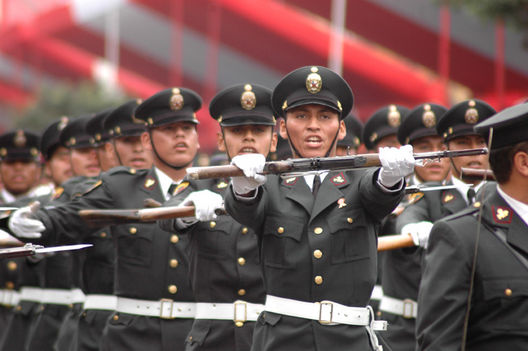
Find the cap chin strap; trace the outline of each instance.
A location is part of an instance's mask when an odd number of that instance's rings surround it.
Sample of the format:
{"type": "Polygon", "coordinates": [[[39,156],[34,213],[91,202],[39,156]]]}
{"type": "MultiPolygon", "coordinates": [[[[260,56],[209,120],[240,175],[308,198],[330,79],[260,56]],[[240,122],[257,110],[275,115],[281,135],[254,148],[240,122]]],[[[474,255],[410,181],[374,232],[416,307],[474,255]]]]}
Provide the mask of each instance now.
{"type": "MultiPolygon", "coordinates": [[[[286,125],[286,127],[286,133],[288,138],[288,142],[294,154],[304,158],[304,157],[297,149],[293,143],[289,135],[288,130],[286,125]]],[[[337,131],[329,148],[323,157],[329,157],[330,153],[337,141],[337,140],[339,133],[339,126],[337,130],[337,131]]],[[[287,125],[287,120],[285,120],[285,122],[287,125]]]]}
{"type": "Polygon", "coordinates": [[[114,154],[115,154],[119,164],[122,166],[124,166],[124,165],[118,152],[117,149],[115,142],[115,139],[112,139],[112,142],[114,150],[114,154]]]}
{"type": "Polygon", "coordinates": [[[155,155],[162,163],[171,168],[175,170],[181,170],[186,168],[190,165],[192,164],[192,160],[189,162],[183,165],[179,166],[173,165],[169,163],[160,156],[155,147],[152,136],[152,131],[150,130],[148,131],[150,139],[150,143],[155,155]]]}

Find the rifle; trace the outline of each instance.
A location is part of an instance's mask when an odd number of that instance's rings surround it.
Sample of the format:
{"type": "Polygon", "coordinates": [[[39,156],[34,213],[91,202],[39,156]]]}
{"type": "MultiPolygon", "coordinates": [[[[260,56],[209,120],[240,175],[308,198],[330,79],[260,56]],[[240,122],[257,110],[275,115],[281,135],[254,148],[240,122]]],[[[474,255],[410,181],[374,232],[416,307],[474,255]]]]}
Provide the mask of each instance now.
{"type": "Polygon", "coordinates": [[[493,171],[489,169],[480,169],[466,168],[462,167],[460,173],[461,180],[470,181],[485,180],[489,180],[496,181],[493,171]]]}
{"type": "Polygon", "coordinates": [[[378,246],[377,251],[383,251],[392,250],[402,248],[415,246],[414,242],[410,234],[396,234],[394,235],[387,235],[378,237],[378,246]]]}
{"type": "MultiPolygon", "coordinates": [[[[348,170],[360,168],[375,167],[381,166],[378,153],[344,156],[303,158],[266,162],[262,174],[280,174],[285,177],[290,176],[298,176],[310,172],[326,170],[332,171],[341,170],[348,170]]],[[[233,165],[219,165],[221,166],[197,167],[191,167],[187,169],[187,178],[195,180],[200,179],[236,177],[244,175],[241,169],[233,165]]],[[[416,153],[413,155],[416,160],[425,160],[425,162],[447,157],[454,157],[487,154],[488,148],[478,148],[480,149],[448,150],[434,152],[416,153]]]]}
{"type": "Polygon", "coordinates": [[[90,244],[86,244],[70,245],[51,247],[45,247],[40,245],[36,245],[28,243],[20,247],[0,249],[0,258],[11,258],[18,257],[33,256],[37,254],[43,254],[56,252],[61,251],[66,251],[83,249],[94,245],[90,244]]]}

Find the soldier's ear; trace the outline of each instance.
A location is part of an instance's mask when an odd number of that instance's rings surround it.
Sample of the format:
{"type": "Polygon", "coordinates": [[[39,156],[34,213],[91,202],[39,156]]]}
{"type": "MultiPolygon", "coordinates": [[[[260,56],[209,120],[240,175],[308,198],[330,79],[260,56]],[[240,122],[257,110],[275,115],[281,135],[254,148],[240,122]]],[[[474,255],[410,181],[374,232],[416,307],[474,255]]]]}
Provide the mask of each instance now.
{"type": "Polygon", "coordinates": [[[144,149],[148,151],[152,151],[152,147],[151,143],[150,134],[147,132],[143,132],[141,135],[141,142],[144,149]]]}
{"type": "Polygon", "coordinates": [[[283,118],[281,118],[279,122],[279,133],[282,138],[286,140],[288,140],[288,136],[286,126],[286,120],[283,118]]]}
{"type": "Polygon", "coordinates": [[[218,150],[222,152],[226,152],[225,141],[224,136],[223,138],[223,134],[220,130],[218,133],[217,131],[217,144],[218,150]]]}
{"type": "Polygon", "coordinates": [[[337,140],[341,140],[344,139],[347,133],[346,130],[346,126],[343,120],[340,120],[338,135],[337,140]]]}
{"type": "Polygon", "coordinates": [[[524,151],[518,151],[513,157],[513,166],[517,171],[519,173],[525,178],[528,178],[528,153],[524,151]]]}
{"type": "Polygon", "coordinates": [[[270,148],[269,152],[276,152],[278,140],[278,137],[277,133],[273,132],[272,131],[272,136],[270,148]]]}

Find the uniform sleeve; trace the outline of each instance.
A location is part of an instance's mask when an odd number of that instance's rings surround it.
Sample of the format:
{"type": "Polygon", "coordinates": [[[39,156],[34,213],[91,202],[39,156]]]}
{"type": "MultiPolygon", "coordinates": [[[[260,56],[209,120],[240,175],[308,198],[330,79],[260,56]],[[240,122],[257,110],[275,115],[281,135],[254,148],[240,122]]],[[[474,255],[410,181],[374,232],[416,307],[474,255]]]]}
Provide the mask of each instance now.
{"type": "Polygon", "coordinates": [[[431,221],[427,207],[428,202],[423,198],[416,202],[408,205],[403,211],[397,218],[396,223],[396,233],[401,233],[402,228],[407,224],[411,223],[415,223],[423,221],[431,221]]]}
{"type": "Polygon", "coordinates": [[[115,203],[110,190],[111,186],[104,179],[96,183],[87,192],[80,196],[74,197],[72,200],[57,206],[52,206],[44,208],[37,213],[36,217],[44,223],[46,229],[42,234],[42,243],[47,245],[54,244],[66,244],[74,242],[82,242],[86,236],[106,225],[89,225],[79,216],[78,212],[83,209],[110,209],[115,207],[115,203]]]}
{"type": "MultiPolygon", "coordinates": [[[[266,185],[257,188],[259,189],[255,198],[249,201],[245,200],[241,200],[236,197],[231,185],[227,190],[225,194],[224,204],[227,212],[238,222],[252,228],[256,233],[260,233],[264,221],[266,205],[267,203],[269,194],[266,185]]],[[[268,182],[272,179],[268,178],[268,182]]]]}
{"type": "Polygon", "coordinates": [[[471,268],[471,244],[463,240],[462,234],[467,234],[466,237],[472,237],[467,233],[455,233],[455,228],[444,221],[439,221],[434,226],[431,232],[428,249],[425,260],[425,268],[422,275],[418,299],[418,311],[416,329],[416,333],[418,345],[418,350],[441,351],[460,350],[462,340],[464,319],[466,311],[471,268]]]}
{"type": "Polygon", "coordinates": [[[377,183],[379,169],[375,171],[368,171],[363,174],[360,182],[358,191],[361,197],[361,201],[367,211],[375,219],[379,222],[385,217],[389,215],[400,202],[404,196],[403,187],[398,191],[394,191],[388,192],[382,188],[377,183]]]}

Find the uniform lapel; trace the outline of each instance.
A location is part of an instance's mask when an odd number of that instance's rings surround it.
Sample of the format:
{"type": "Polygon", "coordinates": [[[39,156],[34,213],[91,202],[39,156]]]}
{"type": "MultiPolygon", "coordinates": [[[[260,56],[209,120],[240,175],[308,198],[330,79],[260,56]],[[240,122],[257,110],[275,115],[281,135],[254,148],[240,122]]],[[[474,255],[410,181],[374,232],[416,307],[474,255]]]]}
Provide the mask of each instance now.
{"type": "Polygon", "coordinates": [[[298,203],[309,213],[311,212],[313,205],[314,201],[312,193],[306,183],[303,177],[291,177],[289,178],[282,179],[281,188],[288,193],[286,193],[286,198],[290,199],[298,203]]]}
{"type": "Polygon", "coordinates": [[[144,179],[141,187],[140,188],[142,191],[148,194],[148,198],[151,198],[159,202],[164,203],[166,200],[164,196],[161,192],[159,181],[153,168],[151,168],[144,179]]]}
{"type": "Polygon", "coordinates": [[[458,190],[454,189],[450,189],[444,191],[441,198],[442,204],[449,214],[453,214],[467,207],[468,206],[466,202],[463,197],[458,190]]]}
{"type": "Polygon", "coordinates": [[[337,203],[340,198],[345,198],[341,190],[341,189],[349,184],[349,180],[347,176],[342,172],[339,173],[333,172],[327,175],[322,183],[316,198],[311,215],[310,221],[312,220],[319,214],[329,206],[337,203]]]}
{"type": "Polygon", "coordinates": [[[522,252],[525,257],[528,257],[528,228],[523,220],[514,212],[512,221],[508,228],[507,235],[507,239],[510,244],[517,249],[522,252]]]}

